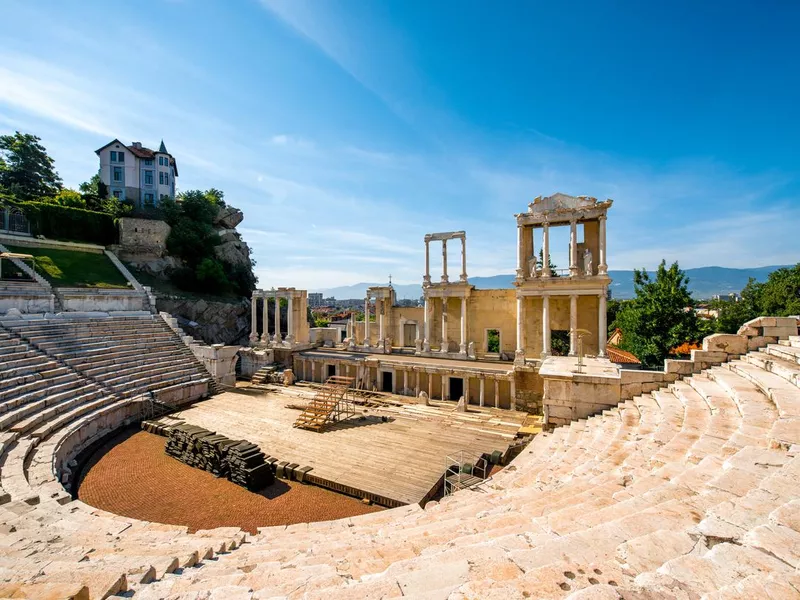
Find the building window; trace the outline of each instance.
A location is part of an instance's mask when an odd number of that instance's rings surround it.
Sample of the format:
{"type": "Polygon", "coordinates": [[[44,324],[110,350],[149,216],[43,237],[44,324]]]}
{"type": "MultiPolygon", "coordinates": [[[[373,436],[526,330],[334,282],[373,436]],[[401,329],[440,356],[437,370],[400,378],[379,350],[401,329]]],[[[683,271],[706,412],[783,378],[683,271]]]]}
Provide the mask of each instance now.
{"type": "Polygon", "coordinates": [[[111,193],[113,193],[114,198],[120,199],[121,197],[121,191],[119,190],[115,190],[111,193]]]}
{"type": "Polygon", "coordinates": [[[159,172],[159,184],[163,185],[164,183],[164,173],[160,171],[159,172]]]}
{"type": "Polygon", "coordinates": [[[117,162],[117,152],[115,151],[111,151],[110,154],[110,161],[113,162],[117,162]]]}
{"type": "Polygon", "coordinates": [[[164,185],[169,185],[169,175],[166,173],[164,173],[164,185]]]}
{"type": "Polygon", "coordinates": [[[124,163],[124,153],[120,151],[120,152],[117,153],[118,157],[118,162],[123,163],[124,163]]]}
{"type": "Polygon", "coordinates": [[[121,167],[113,167],[113,181],[118,182],[124,181],[123,180],[123,168],[121,167]]]}
{"type": "Polygon", "coordinates": [[[144,196],[144,204],[147,206],[153,206],[154,204],[154,194],[152,193],[145,193],[144,196]]]}
{"type": "Polygon", "coordinates": [[[159,159],[159,165],[161,166],[165,166],[168,164],[167,159],[166,157],[160,156],[159,159]]]}
{"type": "Polygon", "coordinates": [[[151,170],[145,170],[144,173],[144,181],[145,185],[153,185],[153,171],[151,170]]]}
{"type": "Polygon", "coordinates": [[[151,159],[145,159],[144,162],[145,166],[152,166],[153,164],[153,160],[151,159]]]}

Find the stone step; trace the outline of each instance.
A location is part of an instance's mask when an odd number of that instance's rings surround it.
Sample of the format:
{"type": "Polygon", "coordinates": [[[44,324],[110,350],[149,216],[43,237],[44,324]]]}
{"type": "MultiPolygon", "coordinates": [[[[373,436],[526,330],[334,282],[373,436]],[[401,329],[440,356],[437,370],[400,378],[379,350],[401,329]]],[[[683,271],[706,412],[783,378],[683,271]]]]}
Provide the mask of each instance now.
{"type": "Polygon", "coordinates": [[[787,344],[788,345],[776,344],[770,344],[760,350],[764,353],[795,363],[800,364],[800,348],[787,344]]]}
{"type": "Polygon", "coordinates": [[[754,352],[748,354],[743,357],[744,361],[766,371],[768,371],[782,377],[795,386],[800,387],[800,366],[793,361],[787,361],[785,359],[759,352],[754,352]]]}

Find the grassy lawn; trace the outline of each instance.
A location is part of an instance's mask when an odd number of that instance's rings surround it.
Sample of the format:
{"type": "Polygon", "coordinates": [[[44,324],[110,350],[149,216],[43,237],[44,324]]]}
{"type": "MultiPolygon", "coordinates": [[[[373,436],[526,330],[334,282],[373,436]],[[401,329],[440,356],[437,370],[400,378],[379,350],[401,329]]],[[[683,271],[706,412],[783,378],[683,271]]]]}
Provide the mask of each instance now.
{"type": "Polygon", "coordinates": [[[56,287],[130,288],[127,281],[105,254],[96,254],[87,252],[45,248],[33,248],[7,245],[8,250],[16,253],[29,254],[35,257],[36,271],[56,287]]]}

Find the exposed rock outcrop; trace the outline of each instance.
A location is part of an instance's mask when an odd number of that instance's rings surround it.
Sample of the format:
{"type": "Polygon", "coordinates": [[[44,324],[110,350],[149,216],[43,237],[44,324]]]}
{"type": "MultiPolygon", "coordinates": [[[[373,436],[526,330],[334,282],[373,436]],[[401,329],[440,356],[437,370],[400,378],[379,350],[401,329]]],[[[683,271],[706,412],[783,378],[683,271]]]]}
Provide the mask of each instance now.
{"type": "Polygon", "coordinates": [[[250,328],[249,313],[249,301],[245,300],[227,303],[159,295],[157,299],[157,309],[168,313],[177,318],[183,330],[188,334],[209,344],[242,345],[247,345],[250,328]]]}

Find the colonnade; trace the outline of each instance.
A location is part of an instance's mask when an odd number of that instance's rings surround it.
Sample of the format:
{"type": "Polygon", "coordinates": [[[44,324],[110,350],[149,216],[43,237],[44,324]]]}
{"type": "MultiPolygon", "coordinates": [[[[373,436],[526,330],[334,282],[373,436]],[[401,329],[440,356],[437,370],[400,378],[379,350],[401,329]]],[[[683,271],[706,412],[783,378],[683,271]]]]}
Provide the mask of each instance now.
{"type": "Polygon", "coordinates": [[[263,290],[254,290],[251,299],[251,333],[249,337],[251,343],[269,343],[280,344],[283,340],[281,332],[281,320],[280,297],[287,297],[287,324],[285,341],[292,344],[295,340],[295,334],[293,308],[293,291],[276,290],[271,293],[263,290]],[[269,327],[268,306],[270,298],[274,298],[274,336],[269,335],[269,327]],[[262,299],[262,317],[263,331],[259,337],[257,327],[258,299],[262,299]]]}
{"type": "MultiPolygon", "coordinates": [[[[459,353],[463,355],[467,353],[467,327],[468,323],[467,318],[467,296],[460,296],[460,310],[459,353]]],[[[443,294],[440,298],[442,306],[441,335],[441,343],[440,352],[444,354],[448,352],[449,342],[448,325],[449,321],[448,300],[449,296],[443,294]]],[[[432,298],[426,293],[424,300],[424,315],[423,330],[424,334],[423,345],[423,350],[430,353],[431,330],[430,323],[432,319],[431,310],[433,307],[432,298]]]]}
{"type": "MultiPolygon", "coordinates": [[[[519,359],[524,358],[524,349],[526,344],[525,335],[525,316],[526,310],[525,299],[542,297],[542,357],[548,356],[552,353],[550,318],[550,297],[555,294],[545,293],[541,295],[517,295],[517,332],[516,354],[519,359]]],[[[607,335],[606,292],[598,293],[598,356],[605,357],[606,353],[607,335]]],[[[578,303],[579,294],[570,294],[570,345],[569,356],[577,355],[578,303]]],[[[590,297],[587,293],[579,296],[590,297]]]]}
{"type": "Polygon", "coordinates": [[[442,268],[441,283],[449,283],[447,259],[447,241],[453,239],[457,239],[461,241],[461,272],[459,280],[465,283],[467,282],[466,262],[466,236],[463,230],[458,232],[451,232],[428,234],[424,237],[425,247],[425,272],[423,280],[423,285],[431,285],[430,266],[430,252],[429,245],[431,241],[442,241],[442,268]]]}
{"type": "Polygon", "coordinates": [[[450,396],[452,378],[463,379],[463,396],[469,399],[477,380],[477,405],[499,407],[507,401],[510,408],[514,408],[514,399],[516,395],[514,373],[492,374],[413,366],[407,368],[367,365],[347,360],[319,360],[297,356],[295,360],[295,375],[306,381],[324,382],[329,375],[328,366],[334,366],[335,374],[354,378],[357,387],[371,389],[374,382],[380,390],[381,384],[380,377],[383,372],[392,372],[392,387],[391,392],[418,397],[423,390],[430,398],[435,399],[434,377],[439,377],[439,400],[459,400],[450,396]],[[508,395],[500,393],[502,382],[507,382],[508,395]],[[487,380],[492,382],[493,394],[487,395],[487,380]],[[376,382],[372,375],[378,378],[376,382]]]}
{"type": "MultiPolygon", "coordinates": [[[[534,235],[535,227],[530,225],[518,224],[518,234],[517,238],[518,250],[517,276],[522,279],[535,278],[539,277],[548,278],[552,276],[549,258],[550,243],[549,238],[550,223],[546,221],[542,224],[542,267],[540,272],[535,268],[536,258],[534,235]],[[530,259],[526,259],[526,245],[523,240],[526,235],[530,235],[531,246],[530,259]]],[[[570,231],[569,271],[570,277],[583,276],[592,276],[593,272],[581,271],[579,264],[577,234],[578,218],[574,218],[569,221],[570,231]]],[[[598,240],[597,275],[607,275],[606,250],[606,216],[602,215],[597,218],[598,224],[598,240]]]]}

